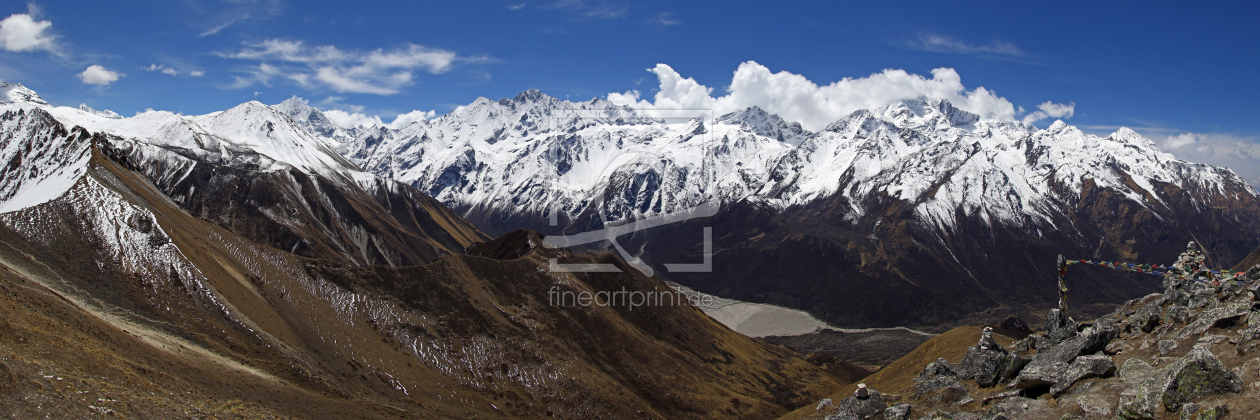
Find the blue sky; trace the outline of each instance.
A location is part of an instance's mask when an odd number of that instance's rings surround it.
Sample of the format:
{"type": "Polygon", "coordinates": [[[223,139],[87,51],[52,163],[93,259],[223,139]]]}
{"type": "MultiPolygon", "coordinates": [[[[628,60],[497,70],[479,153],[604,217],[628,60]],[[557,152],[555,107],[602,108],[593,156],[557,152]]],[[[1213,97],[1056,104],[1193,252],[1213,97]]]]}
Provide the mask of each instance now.
{"type": "Polygon", "coordinates": [[[896,87],[923,85],[977,98],[973,110],[1015,110],[1006,118],[1027,119],[1044,128],[1057,116],[1090,132],[1107,133],[1128,125],[1184,159],[1230,166],[1250,180],[1260,179],[1260,77],[1260,26],[1253,23],[1259,7],[1247,4],[1188,7],[1163,3],[1067,4],[1014,4],[1007,2],[860,4],[853,2],[732,2],[502,1],[380,3],[188,0],[172,2],[11,2],[0,11],[0,79],[23,83],[57,106],[83,104],[128,115],[150,108],[194,114],[222,110],[253,98],[272,105],[296,94],[323,108],[377,115],[388,121],[401,112],[433,110],[439,115],[481,96],[498,99],[535,87],[552,96],[577,100],[611,97],[633,102],[632,90],[647,104],[739,106],[775,100],[764,95],[784,86],[827,86],[850,77],[854,81],[829,94],[823,88],[765,106],[804,121],[825,121],[838,112],[900,94],[896,87]],[[672,93],[659,97],[660,78],[678,77],[672,93]],[[825,105],[798,102],[831,95],[825,105]],[[695,102],[696,92],[719,99],[695,102]],[[727,86],[769,83],[728,91],[727,86]]]}

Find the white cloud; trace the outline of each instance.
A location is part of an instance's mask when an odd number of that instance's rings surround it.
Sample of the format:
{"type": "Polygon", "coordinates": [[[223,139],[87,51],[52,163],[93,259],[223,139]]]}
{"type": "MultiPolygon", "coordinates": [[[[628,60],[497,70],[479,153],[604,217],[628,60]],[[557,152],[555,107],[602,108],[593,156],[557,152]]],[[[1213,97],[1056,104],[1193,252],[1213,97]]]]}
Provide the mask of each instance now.
{"type": "Polygon", "coordinates": [[[13,14],[0,21],[0,45],[4,50],[16,52],[42,50],[53,50],[55,46],[53,37],[49,32],[52,23],[46,20],[37,22],[31,15],[38,11],[32,4],[30,10],[31,14],[13,14]]]}
{"type": "Polygon", "coordinates": [[[518,11],[523,9],[526,5],[526,3],[518,3],[520,4],[508,5],[507,8],[514,11],[518,11]]]}
{"type": "Polygon", "coordinates": [[[1063,104],[1058,104],[1048,101],[1038,105],[1038,111],[1035,111],[1025,116],[1022,121],[1029,124],[1043,119],[1050,118],[1066,119],[1071,118],[1074,114],[1075,103],[1063,104]]]}
{"type": "Polygon", "coordinates": [[[362,126],[386,126],[392,129],[399,129],[407,126],[414,122],[432,119],[436,115],[434,110],[426,111],[414,110],[410,112],[396,115],[393,121],[389,123],[384,123],[380,117],[375,115],[367,115],[361,112],[349,112],[337,109],[323,111],[324,115],[341,127],[348,128],[362,126]]]}
{"type": "Polygon", "coordinates": [[[76,76],[81,79],[84,84],[107,85],[126,75],[120,73],[108,70],[102,66],[98,65],[92,65],[76,76]]]}
{"type": "MultiPolygon", "coordinates": [[[[172,76],[177,76],[180,72],[170,67],[164,65],[152,64],[147,67],[143,67],[140,69],[147,71],[158,71],[164,74],[172,76]]],[[[193,75],[198,76],[199,75],[193,75]]]]}
{"type": "Polygon", "coordinates": [[[199,77],[204,76],[205,72],[201,70],[194,70],[189,72],[189,75],[193,77],[199,77]]]}
{"type": "Polygon", "coordinates": [[[195,1],[190,0],[185,3],[204,14],[209,15],[208,20],[199,24],[207,28],[198,37],[204,37],[216,34],[234,24],[250,20],[263,20],[279,15],[283,6],[281,0],[223,0],[215,3],[221,3],[210,7],[203,7],[195,1]]]}
{"type": "Polygon", "coordinates": [[[673,12],[661,12],[654,15],[650,18],[646,20],[647,24],[654,27],[658,30],[671,26],[681,25],[683,22],[677,18],[673,12]]]}
{"type": "Polygon", "coordinates": [[[444,73],[454,67],[456,63],[477,63],[490,61],[488,57],[464,57],[450,51],[410,44],[388,51],[381,49],[365,52],[343,50],[331,45],[309,47],[300,41],[271,39],[249,45],[237,51],[217,53],[221,57],[235,59],[260,61],[257,66],[246,71],[251,77],[236,77],[236,82],[229,87],[236,88],[245,87],[257,83],[268,85],[273,77],[280,76],[308,88],[322,87],[338,92],[363,93],[390,95],[413,83],[414,73],[420,71],[436,74],[444,73]]]}
{"type": "Polygon", "coordinates": [[[1231,168],[1250,183],[1254,187],[1260,187],[1260,143],[1257,139],[1222,133],[1201,133],[1186,132],[1174,135],[1169,135],[1160,146],[1163,150],[1173,154],[1182,159],[1231,168]]]}
{"type": "Polygon", "coordinates": [[[558,0],[549,7],[553,8],[563,10],[583,18],[612,19],[624,17],[628,13],[629,7],[628,3],[605,0],[558,0]]]}
{"type": "Polygon", "coordinates": [[[943,53],[1008,56],[1015,57],[1024,55],[1023,51],[1016,45],[1001,41],[994,41],[988,44],[971,44],[946,36],[935,34],[920,35],[916,40],[909,41],[904,44],[909,48],[923,51],[943,53]]]}
{"type": "MultiPolygon", "coordinates": [[[[724,96],[712,97],[712,88],[701,85],[692,78],[684,78],[667,64],[660,64],[649,70],[659,79],[659,89],[651,101],[641,99],[639,90],[608,94],[607,99],[616,104],[634,106],[652,110],[661,117],[687,117],[702,113],[720,115],[756,105],[787,120],[801,122],[806,129],[819,130],[855,110],[879,108],[896,101],[924,96],[946,99],[959,108],[990,118],[1014,121],[1019,114],[1009,101],[982,87],[967,91],[959,74],[951,68],[934,69],[930,78],[896,69],[889,69],[861,78],[848,78],[820,86],[800,75],[783,71],[773,73],[763,65],[750,61],[740,64],[724,96]]],[[[1074,105],[1047,103],[1041,105],[1044,113],[1053,112],[1066,118],[1071,116],[1074,105]]]]}

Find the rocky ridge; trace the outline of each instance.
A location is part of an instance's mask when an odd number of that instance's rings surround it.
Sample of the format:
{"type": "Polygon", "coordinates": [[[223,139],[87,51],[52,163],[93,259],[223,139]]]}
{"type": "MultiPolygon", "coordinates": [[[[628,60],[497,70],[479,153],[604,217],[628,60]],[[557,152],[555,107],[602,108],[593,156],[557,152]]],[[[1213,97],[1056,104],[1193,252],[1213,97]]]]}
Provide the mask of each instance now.
{"type": "MultiPolygon", "coordinates": [[[[1166,281],[1164,291],[1125,303],[1112,313],[1092,321],[1076,322],[1054,309],[1047,314],[1045,331],[1004,346],[998,345],[989,327],[957,363],[941,358],[923,367],[910,387],[884,390],[879,403],[881,411],[845,409],[864,405],[858,396],[837,395],[815,406],[799,410],[783,418],[848,419],[1161,419],[1169,418],[1194,419],[1254,418],[1260,411],[1260,351],[1260,264],[1241,274],[1213,275],[1201,265],[1203,255],[1192,247],[1180,255],[1166,281]],[[845,396],[838,405],[830,402],[845,396]],[[1177,273],[1191,275],[1180,280],[1177,273]]],[[[875,376],[864,379],[868,382],[893,383],[875,376]]]]}

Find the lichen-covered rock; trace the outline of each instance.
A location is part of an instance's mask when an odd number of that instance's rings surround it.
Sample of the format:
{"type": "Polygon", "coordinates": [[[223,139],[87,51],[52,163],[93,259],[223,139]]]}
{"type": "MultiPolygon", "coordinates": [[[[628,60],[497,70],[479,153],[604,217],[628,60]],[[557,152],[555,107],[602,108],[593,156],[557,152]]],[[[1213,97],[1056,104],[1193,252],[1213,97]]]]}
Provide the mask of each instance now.
{"type": "Polygon", "coordinates": [[[1203,289],[1195,292],[1190,298],[1187,306],[1191,309],[1211,309],[1215,307],[1217,303],[1217,297],[1215,291],[1211,289],[1203,289]]]}
{"type": "Polygon", "coordinates": [[[1162,395],[1162,384],[1155,378],[1148,378],[1137,385],[1121,392],[1120,399],[1116,412],[1118,418],[1128,420],[1153,419],[1162,412],[1163,406],[1161,399],[1162,395]]]}
{"type": "Polygon", "coordinates": [[[1168,318],[1179,323],[1186,323],[1189,318],[1189,309],[1185,306],[1178,305],[1170,307],[1165,312],[1168,318]]]}
{"type": "Polygon", "coordinates": [[[1168,288],[1164,291],[1164,295],[1161,299],[1161,304],[1170,304],[1178,306],[1185,306],[1189,304],[1190,294],[1178,287],[1168,288]]]}
{"type": "Polygon", "coordinates": [[[1232,297],[1237,294],[1243,292],[1244,289],[1243,284],[1235,280],[1228,280],[1221,283],[1221,291],[1220,293],[1222,298],[1227,298],[1232,297]]]}
{"type": "Polygon", "coordinates": [[[915,385],[915,390],[918,395],[923,395],[939,389],[957,386],[962,387],[960,385],[954,376],[945,375],[941,375],[915,385]]]}
{"type": "Polygon", "coordinates": [[[1122,365],[1118,371],[1118,376],[1126,382],[1138,382],[1148,377],[1154,372],[1154,368],[1149,364],[1142,360],[1135,358],[1130,358],[1122,365]]]}
{"type": "Polygon", "coordinates": [[[1224,419],[1229,412],[1228,405],[1219,405],[1205,410],[1199,415],[1199,420],[1219,420],[1224,419]]]}
{"type": "Polygon", "coordinates": [[[1208,310],[1197,317],[1177,334],[1177,338],[1184,338],[1203,333],[1214,326],[1225,324],[1232,322],[1236,322],[1249,313],[1250,309],[1250,304],[1234,304],[1223,307],[1208,310]]]}
{"type": "MultiPolygon", "coordinates": [[[[1237,344],[1236,350],[1239,355],[1244,355],[1256,349],[1260,344],[1260,322],[1251,322],[1246,330],[1243,331],[1237,344]]],[[[1252,318],[1257,318],[1253,316],[1252,318]]]]}
{"type": "Polygon", "coordinates": [[[911,405],[907,403],[901,403],[886,408],[883,413],[886,420],[906,420],[910,418],[911,412],[911,405]]]}
{"type": "Polygon", "coordinates": [[[1116,366],[1110,357],[1103,355],[1087,355],[1077,357],[1068,367],[1066,371],[1059,380],[1052,387],[1050,391],[1052,395],[1058,396],[1068,389],[1079,380],[1097,377],[1108,377],[1114,374],[1116,370],[1116,366]]]}
{"type": "Polygon", "coordinates": [[[1088,416],[1096,418],[1102,418],[1111,416],[1112,412],[1112,403],[1102,396],[1095,394],[1087,394],[1076,397],[1075,402],[1081,411],[1088,416]]]}
{"type": "Polygon", "coordinates": [[[1188,403],[1181,408],[1180,415],[1180,420],[1193,420],[1194,414],[1198,411],[1199,407],[1197,404],[1192,403],[1188,403]]]}
{"type": "Polygon", "coordinates": [[[1170,353],[1177,348],[1177,341],[1170,339],[1163,339],[1158,342],[1157,346],[1160,356],[1166,356],[1170,353]]]}
{"type": "Polygon", "coordinates": [[[1003,369],[1001,380],[1003,383],[1015,379],[1022,370],[1031,361],[1030,357],[1023,356],[1016,354],[1011,354],[1007,359],[1006,365],[1003,369]]]}
{"type": "Polygon", "coordinates": [[[1120,335],[1120,329],[1112,320],[1105,318],[1101,318],[1092,325],[1082,331],[1079,335],[1085,337],[1078,354],[1092,354],[1103,350],[1114,340],[1120,335]]]}
{"type": "Polygon", "coordinates": [[[938,360],[927,365],[915,379],[915,382],[922,382],[930,380],[938,376],[949,376],[951,377],[958,376],[952,364],[943,358],[938,358],[938,360]]]}
{"type": "Polygon", "coordinates": [[[1144,332],[1150,333],[1161,321],[1162,307],[1158,299],[1142,307],[1128,319],[1128,324],[1134,328],[1140,329],[1144,332]]]}
{"type": "Polygon", "coordinates": [[[1032,359],[1019,373],[1015,380],[1015,386],[1020,389],[1025,389],[1043,386],[1051,386],[1060,380],[1071,362],[1079,355],[1088,349],[1087,345],[1096,345],[1103,340],[1099,337],[1088,334],[1074,336],[1048,349],[1040,350],[1032,359]]]}
{"type": "Polygon", "coordinates": [[[1162,399],[1165,407],[1170,411],[1175,411],[1183,405],[1200,397],[1228,393],[1238,393],[1243,391],[1243,381],[1238,375],[1230,371],[1206,346],[1196,345],[1188,354],[1171,366],[1168,372],[1170,379],[1164,387],[1162,399]]]}

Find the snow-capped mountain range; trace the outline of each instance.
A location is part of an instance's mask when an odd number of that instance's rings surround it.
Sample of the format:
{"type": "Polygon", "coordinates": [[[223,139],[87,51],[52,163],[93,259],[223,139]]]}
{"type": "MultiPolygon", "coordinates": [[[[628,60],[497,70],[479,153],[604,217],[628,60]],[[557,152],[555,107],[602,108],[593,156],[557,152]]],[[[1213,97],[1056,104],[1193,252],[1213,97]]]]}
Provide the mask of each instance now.
{"type": "MultiPolygon", "coordinates": [[[[1152,183],[1165,183],[1222,194],[1258,194],[1229,169],[1187,162],[1159,150],[1152,141],[1125,127],[1106,137],[1088,134],[1059,120],[1043,130],[1024,123],[983,119],[939,99],[921,98],[900,101],[879,109],[856,111],[815,134],[755,107],[718,117],[669,122],[602,101],[567,102],[530,90],[512,99],[493,101],[483,98],[441,117],[395,130],[383,126],[337,128],[317,110],[293,99],[276,106],[302,126],[339,142],[336,149],[363,169],[411,184],[475,220],[478,213],[528,215],[539,229],[553,207],[573,221],[585,211],[603,206],[609,221],[667,213],[708,200],[759,202],[780,210],[839,195],[852,204],[844,218],[855,221],[868,211],[861,203],[874,196],[885,195],[914,203],[919,222],[944,230],[955,228],[955,211],[1029,229],[1057,229],[1058,204],[1074,200],[1086,180],[1117,191],[1143,207],[1166,207],[1152,183]]],[[[515,227],[482,223],[493,234],[515,227]]]]}
{"type": "MultiPolygon", "coordinates": [[[[713,217],[632,235],[623,245],[649,264],[701,260],[698,227],[714,227],[714,273],[663,275],[708,294],[802,309],[838,326],[940,325],[996,306],[1034,309],[1054,299],[1038,292],[1047,253],[1099,258],[1167,260],[1192,240],[1199,241],[1220,266],[1230,265],[1260,243],[1260,195],[1229,169],[1179,160],[1128,128],[1100,138],[1059,121],[1043,129],[1023,123],[982,118],[936,98],[915,98],[852,113],[814,133],[755,107],[721,116],[669,120],[605,101],[568,102],[531,90],[506,100],[478,99],[443,116],[396,128],[384,125],[345,127],[297,98],[270,107],[254,101],[198,117],[156,111],[125,118],[88,108],[53,107],[19,84],[2,86],[0,159],[7,163],[0,187],[0,211],[17,211],[60,197],[82,178],[93,145],[146,178],[185,211],[259,242],[302,255],[373,264],[405,265],[429,261],[479,238],[460,217],[493,236],[526,227],[547,233],[575,233],[718,202],[723,209],[713,217]],[[904,301],[907,289],[919,292],[913,301],[904,301]],[[857,313],[844,309],[855,305],[873,308],[857,313]],[[856,289],[871,296],[849,296],[856,289]]],[[[1146,292],[1146,283],[1087,274],[1081,280],[1097,291],[1086,300],[1112,302],[1146,292]]]]}

